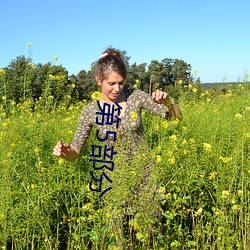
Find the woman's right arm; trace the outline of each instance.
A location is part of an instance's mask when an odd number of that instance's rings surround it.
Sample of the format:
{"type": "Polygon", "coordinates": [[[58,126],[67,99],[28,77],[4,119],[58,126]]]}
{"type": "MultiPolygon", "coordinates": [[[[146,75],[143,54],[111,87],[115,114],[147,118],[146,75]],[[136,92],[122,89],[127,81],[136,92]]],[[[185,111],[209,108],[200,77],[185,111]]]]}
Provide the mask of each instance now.
{"type": "Polygon", "coordinates": [[[81,114],[80,119],[79,118],[77,129],[72,142],[71,144],[64,143],[60,141],[58,141],[54,148],[53,153],[55,155],[64,159],[68,161],[72,161],[76,160],[79,156],[80,152],[86,141],[91,131],[94,121],[95,118],[93,114],[95,112],[94,108],[94,104],[93,102],[86,106],[85,108],[81,114]]]}

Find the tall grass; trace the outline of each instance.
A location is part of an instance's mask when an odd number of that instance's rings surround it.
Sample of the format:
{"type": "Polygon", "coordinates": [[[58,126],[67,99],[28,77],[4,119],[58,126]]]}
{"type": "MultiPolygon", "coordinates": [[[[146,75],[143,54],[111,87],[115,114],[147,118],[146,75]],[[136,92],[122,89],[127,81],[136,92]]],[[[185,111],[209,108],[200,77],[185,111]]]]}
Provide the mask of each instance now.
{"type": "Polygon", "coordinates": [[[123,154],[115,161],[115,170],[112,174],[113,188],[105,194],[105,203],[99,198],[99,194],[89,190],[91,164],[89,160],[91,145],[98,142],[93,131],[78,160],[74,162],[66,162],[52,155],[52,150],[57,140],[71,141],[76,128],[79,116],[86,103],[68,106],[62,104],[56,109],[52,98],[47,100],[46,110],[39,100],[35,104],[27,99],[21,106],[10,101],[7,115],[3,106],[1,106],[0,145],[1,158],[0,179],[0,248],[5,249],[123,249],[116,246],[118,238],[124,237],[124,221],[122,221],[122,203],[124,199],[136,205],[136,201],[127,188],[136,185],[146,163],[153,158],[155,162],[151,170],[151,181],[158,185],[157,191],[164,197],[161,202],[161,216],[156,227],[156,222],[146,215],[150,209],[142,195],[136,216],[130,216],[129,229],[126,239],[122,238],[125,244],[137,249],[248,249],[250,242],[249,198],[250,192],[250,92],[248,84],[240,84],[234,89],[230,89],[225,93],[215,96],[208,91],[199,95],[193,91],[189,94],[183,93],[179,101],[184,117],[182,121],[166,121],[148,113],[143,113],[145,135],[151,150],[150,154],[140,153],[130,163],[123,154]]]}

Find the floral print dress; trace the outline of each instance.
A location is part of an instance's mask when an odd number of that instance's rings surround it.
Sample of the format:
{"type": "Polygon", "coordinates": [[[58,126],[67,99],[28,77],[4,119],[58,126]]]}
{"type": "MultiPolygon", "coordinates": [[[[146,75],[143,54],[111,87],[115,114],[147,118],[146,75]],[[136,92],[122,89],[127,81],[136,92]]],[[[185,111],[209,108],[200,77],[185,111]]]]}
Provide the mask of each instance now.
{"type": "MultiPolygon", "coordinates": [[[[134,89],[125,89],[126,101],[126,107],[124,112],[120,118],[119,127],[115,122],[113,125],[109,125],[105,124],[101,125],[97,124],[97,119],[101,120],[101,115],[95,114],[101,111],[100,110],[96,100],[88,104],[84,109],[80,117],[77,130],[73,139],[72,144],[80,152],[86,141],[90,133],[93,126],[97,126],[100,136],[102,133],[103,139],[106,135],[107,131],[117,132],[117,140],[123,142],[126,146],[128,150],[127,153],[132,155],[136,154],[136,150],[140,144],[140,143],[143,138],[143,127],[141,114],[142,108],[150,112],[163,118],[167,119],[169,118],[169,114],[167,106],[163,104],[158,104],[153,101],[150,95],[142,91],[134,89]]],[[[110,142],[115,139],[110,135],[108,139],[110,142]]]]}

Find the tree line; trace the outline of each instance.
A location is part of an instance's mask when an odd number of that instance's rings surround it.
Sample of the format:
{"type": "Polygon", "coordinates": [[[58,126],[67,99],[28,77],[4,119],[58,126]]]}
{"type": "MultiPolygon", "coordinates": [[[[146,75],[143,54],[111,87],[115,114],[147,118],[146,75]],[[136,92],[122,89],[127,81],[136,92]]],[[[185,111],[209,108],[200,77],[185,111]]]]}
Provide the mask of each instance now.
{"type": "MultiPolygon", "coordinates": [[[[80,70],[77,75],[69,75],[67,69],[60,65],[56,65],[54,61],[43,64],[40,63],[36,64],[33,63],[31,57],[26,57],[22,55],[11,61],[8,66],[0,70],[0,94],[5,102],[12,100],[18,103],[28,99],[36,100],[50,96],[59,102],[65,99],[65,97],[69,97],[73,103],[84,100],[90,100],[92,92],[100,90],[94,79],[94,70],[95,62],[92,63],[90,70],[80,70]]],[[[158,89],[165,91],[168,86],[174,87],[181,83],[183,87],[190,84],[200,82],[199,78],[196,80],[191,71],[191,65],[182,60],[169,58],[165,58],[160,61],[154,60],[148,65],[145,63],[138,64],[134,63],[130,65],[129,58],[124,50],[123,53],[128,70],[128,76],[126,83],[126,87],[135,87],[149,93],[158,89]]]]}

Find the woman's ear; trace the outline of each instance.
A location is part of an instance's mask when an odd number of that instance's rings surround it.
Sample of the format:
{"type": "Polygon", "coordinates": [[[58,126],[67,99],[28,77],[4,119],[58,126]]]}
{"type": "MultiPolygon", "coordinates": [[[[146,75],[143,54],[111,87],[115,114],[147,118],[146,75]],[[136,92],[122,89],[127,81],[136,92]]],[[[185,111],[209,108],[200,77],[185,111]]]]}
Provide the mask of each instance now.
{"type": "Polygon", "coordinates": [[[101,81],[100,77],[96,76],[95,79],[96,83],[100,86],[102,85],[102,81],[101,81]]]}

